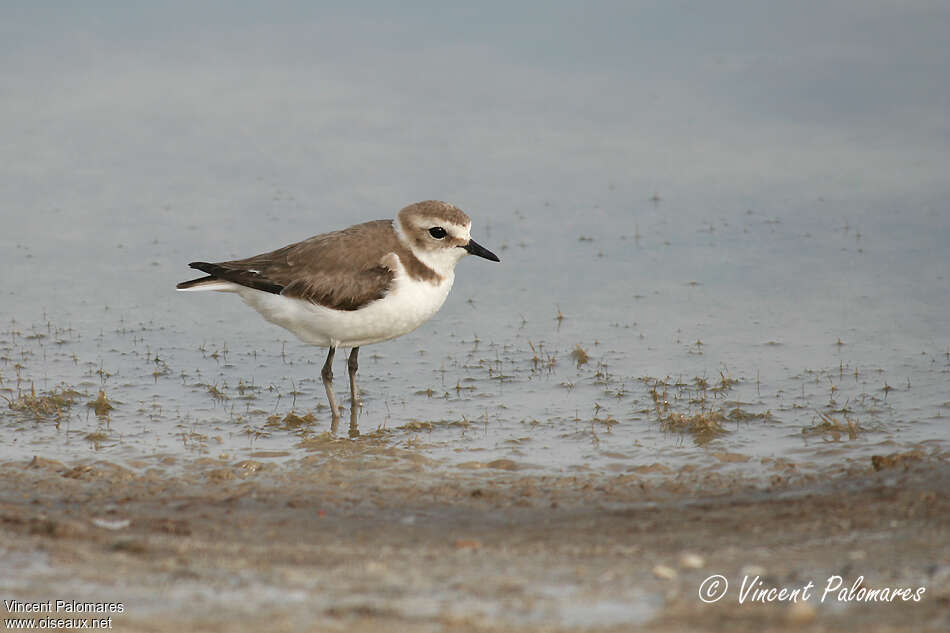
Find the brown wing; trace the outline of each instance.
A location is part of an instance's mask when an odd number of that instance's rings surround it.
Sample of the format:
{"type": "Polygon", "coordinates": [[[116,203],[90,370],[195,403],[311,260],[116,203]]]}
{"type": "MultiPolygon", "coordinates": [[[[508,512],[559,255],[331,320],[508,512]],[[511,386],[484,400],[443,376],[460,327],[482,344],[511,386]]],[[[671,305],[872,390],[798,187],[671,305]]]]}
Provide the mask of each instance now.
{"type": "Polygon", "coordinates": [[[302,299],[335,309],[353,311],[386,295],[392,284],[395,273],[379,262],[386,253],[402,250],[390,220],[380,220],[357,225],[341,231],[318,235],[274,251],[245,259],[215,263],[193,262],[190,266],[208,273],[213,279],[222,279],[259,290],[302,299]]]}

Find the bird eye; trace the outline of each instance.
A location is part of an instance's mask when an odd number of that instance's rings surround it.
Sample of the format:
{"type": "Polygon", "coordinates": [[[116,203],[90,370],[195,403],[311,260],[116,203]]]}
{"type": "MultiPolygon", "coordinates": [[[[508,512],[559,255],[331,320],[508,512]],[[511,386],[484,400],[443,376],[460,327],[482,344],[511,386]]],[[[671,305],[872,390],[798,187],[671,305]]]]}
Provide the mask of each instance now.
{"type": "Polygon", "coordinates": [[[438,239],[443,239],[447,234],[444,228],[437,226],[438,227],[433,227],[429,229],[429,233],[433,238],[438,239]]]}

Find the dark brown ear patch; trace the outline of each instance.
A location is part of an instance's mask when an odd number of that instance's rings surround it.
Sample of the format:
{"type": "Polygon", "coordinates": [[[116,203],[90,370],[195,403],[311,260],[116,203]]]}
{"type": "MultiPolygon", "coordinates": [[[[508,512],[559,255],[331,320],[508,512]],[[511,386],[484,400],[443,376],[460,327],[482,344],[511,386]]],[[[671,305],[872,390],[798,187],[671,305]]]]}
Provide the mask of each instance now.
{"type": "Polygon", "coordinates": [[[425,248],[427,244],[427,238],[420,232],[414,231],[416,230],[411,230],[410,233],[409,238],[413,245],[415,247],[421,250],[425,248]]]}

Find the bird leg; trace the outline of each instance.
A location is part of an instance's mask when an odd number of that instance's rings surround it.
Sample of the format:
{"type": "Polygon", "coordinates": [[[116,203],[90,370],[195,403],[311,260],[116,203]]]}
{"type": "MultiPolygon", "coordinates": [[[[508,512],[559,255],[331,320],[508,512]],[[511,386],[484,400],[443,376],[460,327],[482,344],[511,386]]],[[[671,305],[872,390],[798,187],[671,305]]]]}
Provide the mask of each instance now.
{"type": "Polygon", "coordinates": [[[339,412],[332,385],[333,378],[332,363],[336,351],[336,347],[330,346],[326,361],[321,372],[321,376],[324,384],[332,415],[334,421],[339,420],[339,412]]]}
{"type": "Polygon", "coordinates": [[[358,355],[359,347],[353,347],[349,355],[347,364],[350,384],[351,400],[352,405],[355,409],[359,403],[359,399],[358,390],[356,384],[356,375],[358,368],[358,355]]]}

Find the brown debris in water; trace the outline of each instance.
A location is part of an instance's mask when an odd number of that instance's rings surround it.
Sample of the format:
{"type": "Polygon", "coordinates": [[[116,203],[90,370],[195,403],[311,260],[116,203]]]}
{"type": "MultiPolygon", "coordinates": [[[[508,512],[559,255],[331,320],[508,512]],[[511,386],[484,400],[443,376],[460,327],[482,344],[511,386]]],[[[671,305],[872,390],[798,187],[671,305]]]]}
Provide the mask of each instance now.
{"type": "Polygon", "coordinates": [[[676,413],[670,413],[660,418],[661,427],[665,430],[681,433],[688,433],[693,436],[694,440],[698,445],[702,445],[728,432],[722,425],[726,418],[720,411],[708,411],[691,415],[676,413]]]}
{"type": "Polygon", "coordinates": [[[742,463],[747,462],[751,459],[750,456],[743,454],[731,452],[715,452],[711,454],[722,463],[742,463]]]}
{"type": "Polygon", "coordinates": [[[33,460],[25,467],[28,469],[38,469],[47,470],[53,472],[62,472],[67,470],[67,468],[62,462],[55,460],[34,455],[33,460]]]}
{"type": "Polygon", "coordinates": [[[856,439],[861,429],[856,420],[848,418],[843,422],[829,415],[818,412],[821,421],[811,427],[802,428],[802,434],[806,436],[811,435],[827,435],[835,442],[840,441],[843,434],[847,433],[849,441],[856,439]]]}
{"type": "Polygon", "coordinates": [[[728,375],[724,372],[720,372],[720,379],[712,383],[704,377],[698,376],[689,381],[682,379],[659,379],[644,377],[640,381],[651,385],[649,393],[652,399],[657,420],[664,430],[691,434],[697,445],[704,445],[712,440],[729,432],[725,426],[726,422],[738,423],[756,420],[770,421],[772,417],[770,410],[762,413],[745,411],[734,403],[725,402],[710,409],[711,402],[719,399],[741,381],[728,375]],[[685,412],[673,410],[680,404],[687,404],[685,412]]]}
{"type": "Polygon", "coordinates": [[[418,432],[423,431],[432,431],[434,427],[432,423],[433,422],[413,420],[397,428],[401,430],[418,432]]]}
{"type": "Polygon", "coordinates": [[[278,415],[272,415],[268,417],[265,426],[278,428],[282,430],[294,430],[299,428],[312,426],[316,422],[316,418],[312,413],[308,413],[302,416],[298,415],[291,411],[282,418],[278,415]]]}
{"type": "Polygon", "coordinates": [[[737,407],[730,410],[728,415],[728,419],[735,422],[746,422],[756,420],[771,421],[773,417],[770,410],[768,410],[763,413],[747,412],[737,407]]]}
{"type": "Polygon", "coordinates": [[[0,396],[7,400],[9,408],[17,412],[29,414],[38,420],[46,418],[52,418],[58,421],[64,418],[70,408],[80,394],[78,391],[64,386],[58,389],[43,393],[37,394],[33,385],[31,385],[30,392],[19,391],[13,399],[0,396]]]}
{"type": "Polygon", "coordinates": [[[576,363],[578,368],[585,364],[589,362],[589,356],[587,352],[582,348],[580,344],[577,344],[574,349],[570,354],[572,358],[576,363]]]}
{"type": "Polygon", "coordinates": [[[87,407],[94,409],[95,415],[98,417],[104,417],[115,407],[108,401],[104,390],[99,390],[97,399],[87,402],[87,407]]]}
{"type": "Polygon", "coordinates": [[[908,467],[911,463],[921,461],[924,457],[924,453],[919,449],[914,450],[901,453],[893,453],[886,455],[873,455],[871,458],[872,465],[875,471],[901,466],[908,467]]]}

